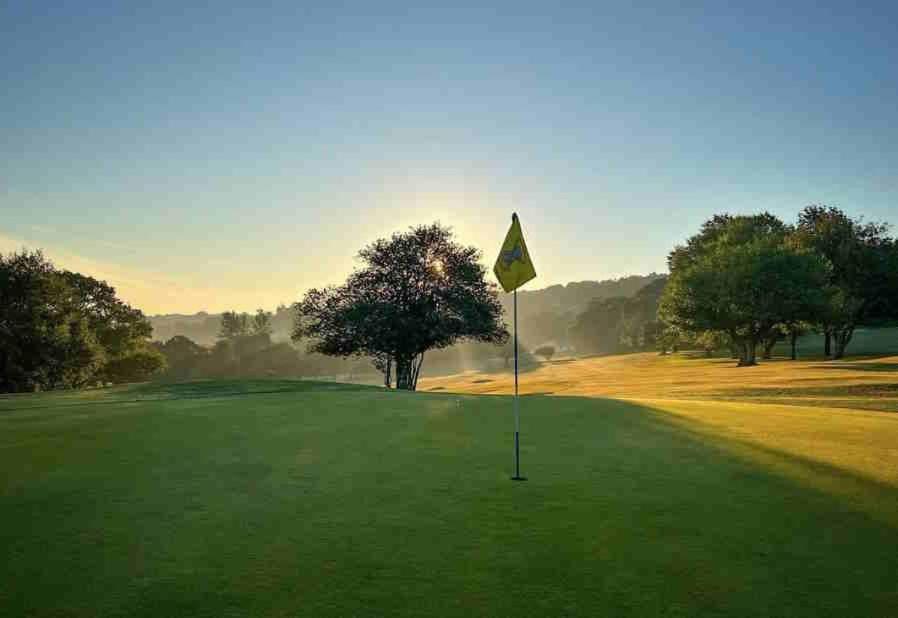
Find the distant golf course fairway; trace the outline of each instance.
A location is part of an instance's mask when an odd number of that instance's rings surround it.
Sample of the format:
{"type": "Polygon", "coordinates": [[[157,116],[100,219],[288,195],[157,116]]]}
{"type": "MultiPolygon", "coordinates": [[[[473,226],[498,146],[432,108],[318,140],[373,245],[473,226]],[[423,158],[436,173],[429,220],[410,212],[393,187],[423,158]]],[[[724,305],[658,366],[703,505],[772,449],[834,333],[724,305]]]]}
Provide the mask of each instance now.
{"type": "MultiPolygon", "coordinates": [[[[522,399],[522,467],[527,483],[510,482],[513,423],[510,397],[445,393],[506,385],[507,373],[421,381],[436,393],[398,393],[368,387],[295,381],[218,381],[0,398],[0,549],[0,614],[7,616],[474,616],[898,616],[898,413],[850,408],[845,398],[888,410],[898,379],[896,359],[826,370],[819,385],[794,380],[815,375],[813,366],[777,362],[742,371],[741,392],[716,400],[726,366],[717,361],[636,356],[571,362],[584,374],[614,382],[617,370],[649,385],[618,392],[610,399],[567,392],[570,396],[529,395],[522,399]],[[656,387],[679,369],[706,376],[693,390],[656,387]],[[775,373],[813,393],[781,392],[775,373]],[[807,405],[778,405],[775,398],[806,398],[807,405]]],[[[565,363],[552,364],[521,376],[528,388],[552,392],[548,371],[563,377],[565,363]]]]}

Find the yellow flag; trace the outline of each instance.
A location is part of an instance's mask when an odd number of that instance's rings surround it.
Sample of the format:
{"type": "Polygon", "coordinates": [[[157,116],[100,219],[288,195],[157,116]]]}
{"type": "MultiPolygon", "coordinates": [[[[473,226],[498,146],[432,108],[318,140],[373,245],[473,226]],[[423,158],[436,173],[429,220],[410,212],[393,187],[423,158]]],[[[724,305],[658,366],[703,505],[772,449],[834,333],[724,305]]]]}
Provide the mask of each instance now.
{"type": "Polygon", "coordinates": [[[528,252],[517,215],[513,213],[511,226],[507,234],[494,267],[494,272],[505,292],[511,292],[537,276],[528,252]]]}

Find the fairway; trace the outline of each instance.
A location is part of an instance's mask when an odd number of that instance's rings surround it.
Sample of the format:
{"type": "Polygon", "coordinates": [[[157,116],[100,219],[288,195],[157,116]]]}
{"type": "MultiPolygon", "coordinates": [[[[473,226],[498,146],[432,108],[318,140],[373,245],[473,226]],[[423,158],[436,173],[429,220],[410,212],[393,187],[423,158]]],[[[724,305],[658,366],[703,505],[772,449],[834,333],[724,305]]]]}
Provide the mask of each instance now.
{"type": "Polygon", "coordinates": [[[220,381],[0,398],[0,465],[4,471],[0,501],[0,614],[7,616],[373,616],[382,615],[599,616],[890,616],[898,613],[895,575],[898,571],[898,416],[882,412],[725,402],[527,396],[522,399],[523,470],[529,482],[511,483],[511,401],[508,397],[390,392],[375,388],[294,381],[220,381]]]}

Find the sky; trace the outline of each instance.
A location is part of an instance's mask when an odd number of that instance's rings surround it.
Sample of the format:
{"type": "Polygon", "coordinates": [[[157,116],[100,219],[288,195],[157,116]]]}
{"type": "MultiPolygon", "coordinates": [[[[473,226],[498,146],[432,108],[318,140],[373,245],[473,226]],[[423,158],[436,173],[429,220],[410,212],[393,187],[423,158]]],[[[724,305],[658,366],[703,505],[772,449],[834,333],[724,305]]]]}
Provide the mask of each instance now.
{"type": "Polygon", "coordinates": [[[83,2],[72,3],[6,2],[0,6],[0,252],[39,247],[58,265],[108,280],[127,301],[149,313],[268,309],[297,300],[308,287],[340,283],[357,263],[353,257],[365,243],[412,225],[439,221],[454,228],[459,241],[480,247],[490,267],[515,210],[519,214],[538,276],[527,288],[665,270],[668,251],[715,213],[771,211],[789,221],[808,203],[832,204],[856,216],[898,224],[898,4],[794,2],[698,3],[506,2],[502,3],[272,2],[185,7],[180,3],[83,2]]]}

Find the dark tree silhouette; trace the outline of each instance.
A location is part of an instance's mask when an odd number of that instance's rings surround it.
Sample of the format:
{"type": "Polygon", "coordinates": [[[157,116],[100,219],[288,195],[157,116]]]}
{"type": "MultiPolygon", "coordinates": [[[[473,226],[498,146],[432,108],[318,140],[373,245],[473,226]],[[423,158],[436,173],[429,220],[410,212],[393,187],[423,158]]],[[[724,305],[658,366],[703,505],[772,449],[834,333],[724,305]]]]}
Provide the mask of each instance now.
{"type": "Polygon", "coordinates": [[[335,356],[365,355],[373,358],[388,385],[394,375],[397,389],[415,390],[425,354],[428,350],[444,348],[460,340],[502,343],[509,337],[502,320],[502,310],[495,285],[487,282],[478,249],[457,244],[448,228],[435,224],[414,228],[374,242],[361,250],[358,255],[364,266],[353,272],[342,286],[310,290],[296,306],[297,313],[292,338],[296,341],[309,339],[309,351],[335,356]]]}

